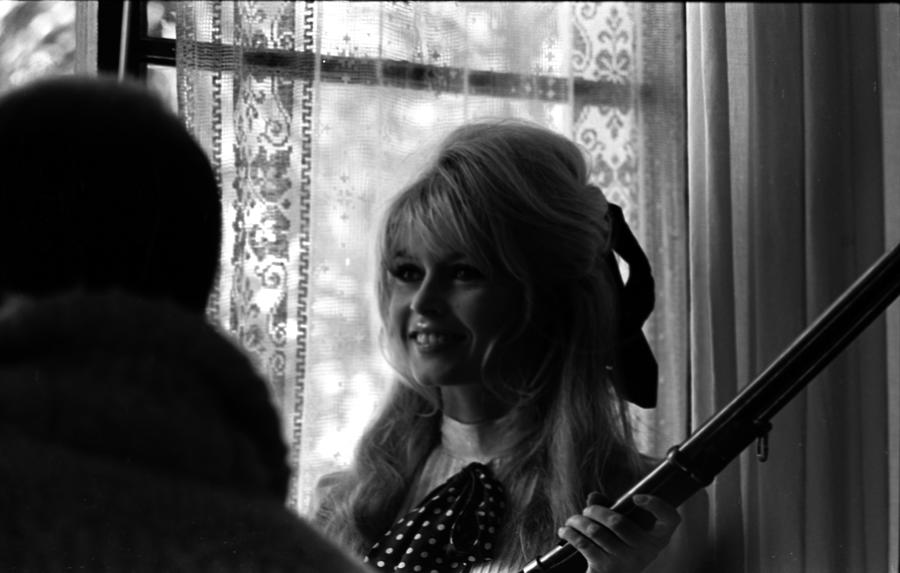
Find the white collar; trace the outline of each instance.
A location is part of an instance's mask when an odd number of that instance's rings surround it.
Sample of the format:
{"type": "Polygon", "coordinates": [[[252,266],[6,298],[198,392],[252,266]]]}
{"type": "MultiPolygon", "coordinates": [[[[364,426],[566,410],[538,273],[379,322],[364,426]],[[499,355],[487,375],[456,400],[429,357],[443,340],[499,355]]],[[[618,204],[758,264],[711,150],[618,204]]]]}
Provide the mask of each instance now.
{"type": "Polygon", "coordinates": [[[441,425],[442,445],[448,454],[458,459],[487,463],[508,454],[514,442],[512,432],[511,416],[505,416],[497,419],[473,423],[463,423],[444,414],[441,425]]]}

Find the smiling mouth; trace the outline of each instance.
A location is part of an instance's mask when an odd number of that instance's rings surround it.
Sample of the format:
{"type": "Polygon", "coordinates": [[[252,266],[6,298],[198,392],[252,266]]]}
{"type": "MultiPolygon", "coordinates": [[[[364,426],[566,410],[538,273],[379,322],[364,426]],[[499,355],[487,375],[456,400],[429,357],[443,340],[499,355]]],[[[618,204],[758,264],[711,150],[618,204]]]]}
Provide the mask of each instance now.
{"type": "Polygon", "coordinates": [[[418,349],[425,351],[431,351],[440,349],[460,341],[463,337],[459,335],[448,333],[425,332],[419,331],[411,333],[410,337],[418,349]]]}

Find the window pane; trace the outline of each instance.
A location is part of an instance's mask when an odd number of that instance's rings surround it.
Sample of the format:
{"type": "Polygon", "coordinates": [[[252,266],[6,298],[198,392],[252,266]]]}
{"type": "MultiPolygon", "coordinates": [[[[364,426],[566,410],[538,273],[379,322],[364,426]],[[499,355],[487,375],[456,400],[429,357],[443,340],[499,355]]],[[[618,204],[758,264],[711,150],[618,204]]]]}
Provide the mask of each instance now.
{"type": "Polygon", "coordinates": [[[74,73],[75,65],[75,19],[76,3],[67,1],[22,1],[0,0],[0,93],[43,76],[74,73]]]}
{"type": "Polygon", "coordinates": [[[560,44],[561,32],[569,27],[568,12],[554,3],[538,2],[424,2],[394,3],[387,10],[380,2],[324,2],[317,5],[319,21],[328,24],[320,26],[319,50],[321,54],[357,58],[379,58],[439,66],[462,67],[475,70],[506,71],[521,74],[565,74],[568,70],[564,46],[560,44]]]}
{"type": "Polygon", "coordinates": [[[176,6],[177,2],[173,1],[151,0],[146,3],[148,29],[147,36],[174,39],[176,38],[176,6]]]}
{"type": "Polygon", "coordinates": [[[160,95],[173,111],[177,113],[177,100],[176,67],[149,64],[147,67],[146,83],[149,88],[160,95]]]}

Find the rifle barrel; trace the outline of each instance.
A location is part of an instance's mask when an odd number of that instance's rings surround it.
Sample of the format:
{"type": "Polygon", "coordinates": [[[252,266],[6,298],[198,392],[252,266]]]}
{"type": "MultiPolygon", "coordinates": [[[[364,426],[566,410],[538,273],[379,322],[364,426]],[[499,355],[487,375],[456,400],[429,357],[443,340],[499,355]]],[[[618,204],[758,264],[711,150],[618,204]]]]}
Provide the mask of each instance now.
{"type": "MultiPolygon", "coordinates": [[[[771,427],[770,419],[778,412],[900,295],[900,243],[875,263],[856,281],[774,361],[729,403],[690,435],[684,442],[671,448],[664,460],[614,503],[611,509],[629,517],[646,527],[652,526],[654,516],[633,504],[632,497],[638,493],[655,495],[676,506],[707,485],[753,441],[766,435],[771,427]]],[[[548,552],[528,563],[519,573],[549,572],[577,554],[577,550],[566,542],[562,542],[548,552]]]]}

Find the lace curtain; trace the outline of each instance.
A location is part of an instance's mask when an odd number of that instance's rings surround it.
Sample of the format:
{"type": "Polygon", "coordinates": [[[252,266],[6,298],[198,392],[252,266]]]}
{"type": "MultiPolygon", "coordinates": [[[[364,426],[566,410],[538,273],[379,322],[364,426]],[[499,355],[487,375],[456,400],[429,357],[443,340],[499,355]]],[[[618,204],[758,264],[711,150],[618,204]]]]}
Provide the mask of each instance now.
{"type": "Polygon", "coordinates": [[[572,138],[583,150],[593,178],[611,200],[622,205],[655,268],[659,288],[657,309],[646,330],[661,364],[660,406],[653,412],[635,411],[644,450],[658,455],[688,431],[685,229],[683,5],[616,2],[584,3],[457,2],[177,2],[178,109],[211,156],[223,193],[226,232],[219,281],[209,314],[246,349],[270,383],[290,442],[294,475],[290,503],[302,513],[309,509],[311,491],[319,476],[347,465],[354,444],[376,407],[391,375],[378,350],[373,295],[373,226],[383,202],[415,174],[431,145],[457,125],[481,117],[520,117],[536,121],[572,138]]]}

